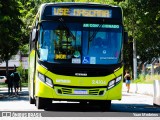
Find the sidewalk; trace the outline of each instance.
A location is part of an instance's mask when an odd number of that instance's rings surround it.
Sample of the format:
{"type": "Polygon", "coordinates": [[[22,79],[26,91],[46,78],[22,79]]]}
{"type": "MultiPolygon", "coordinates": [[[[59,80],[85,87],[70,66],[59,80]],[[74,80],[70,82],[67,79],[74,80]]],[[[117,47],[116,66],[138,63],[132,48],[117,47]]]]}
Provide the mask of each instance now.
{"type": "MultiPolygon", "coordinates": [[[[154,91],[153,86],[152,84],[132,84],[131,82],[130,89],[130,93],[135,93],[148,95],[153,96],[154,95],[154,91]]],[[[127,92],[127,89],[125,83],[123,83],[123,87],[122,90],[123,92],[127,92]]]]}

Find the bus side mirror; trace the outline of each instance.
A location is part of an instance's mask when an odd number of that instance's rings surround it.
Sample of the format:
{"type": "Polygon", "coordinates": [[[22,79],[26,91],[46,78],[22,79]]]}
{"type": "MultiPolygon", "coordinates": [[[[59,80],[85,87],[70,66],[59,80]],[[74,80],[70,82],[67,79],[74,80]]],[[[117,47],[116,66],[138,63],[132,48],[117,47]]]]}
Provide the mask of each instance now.
{"type": "Polygon", "coordinates": [[[32,41],[35,41],[37,38],[37,29],[34,28],[32,31],[32,41]]]}
{"type": "Polygon", "coordinates": [[[124,32],[124,43],[128,43],[128,32],[124,32]]]}

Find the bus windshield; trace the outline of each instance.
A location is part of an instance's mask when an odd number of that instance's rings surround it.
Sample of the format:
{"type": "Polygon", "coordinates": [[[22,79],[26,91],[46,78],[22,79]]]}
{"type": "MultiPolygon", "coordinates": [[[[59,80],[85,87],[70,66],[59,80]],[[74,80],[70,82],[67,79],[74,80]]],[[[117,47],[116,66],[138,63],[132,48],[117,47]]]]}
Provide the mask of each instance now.
{"type": "Polygon", "coordinates": [[[53,63],[66,64],[64,63],[71,64],[115,64],[119,62],[120,54],[121,54],[122,40],[122,27],[121,25],[111,24],[106,24],[84,23],[75,23],[53,22],[46,22],[46,21],[41,23],[40,31],[39,46],[38,51],[39,49],[40,60],[53,63]]]}

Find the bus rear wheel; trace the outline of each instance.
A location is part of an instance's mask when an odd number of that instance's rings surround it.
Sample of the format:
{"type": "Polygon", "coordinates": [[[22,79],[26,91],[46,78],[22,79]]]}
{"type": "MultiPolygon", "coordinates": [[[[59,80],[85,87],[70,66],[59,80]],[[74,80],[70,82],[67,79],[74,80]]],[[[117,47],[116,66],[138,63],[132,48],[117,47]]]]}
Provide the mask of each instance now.
{"type": "Polygon", "coordinates": [[[111,107],[111,100],[98,100],[96,101],[90,101],[90,104],[93,105],[99,106],[102,111],[109,111],[111,107]]]}

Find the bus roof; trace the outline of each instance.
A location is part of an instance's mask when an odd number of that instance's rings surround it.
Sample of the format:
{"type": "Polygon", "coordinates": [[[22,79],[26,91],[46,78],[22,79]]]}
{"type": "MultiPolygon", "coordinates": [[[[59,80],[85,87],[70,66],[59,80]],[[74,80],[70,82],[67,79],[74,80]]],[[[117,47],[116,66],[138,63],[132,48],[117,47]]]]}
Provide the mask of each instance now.
{"type": "Polygon", "coordinates": [[[110,7],[118,7],[120,6],[116,6],[105,4],[95,3],[91,3],[90,1],[90,3],[76,2],[56,2],[54,3],[44,3],[40,6],[43,8],[45,6],[74,6],[72,5],[76,6],[74,5],[83,6],[97,6],[110,7]]]}

